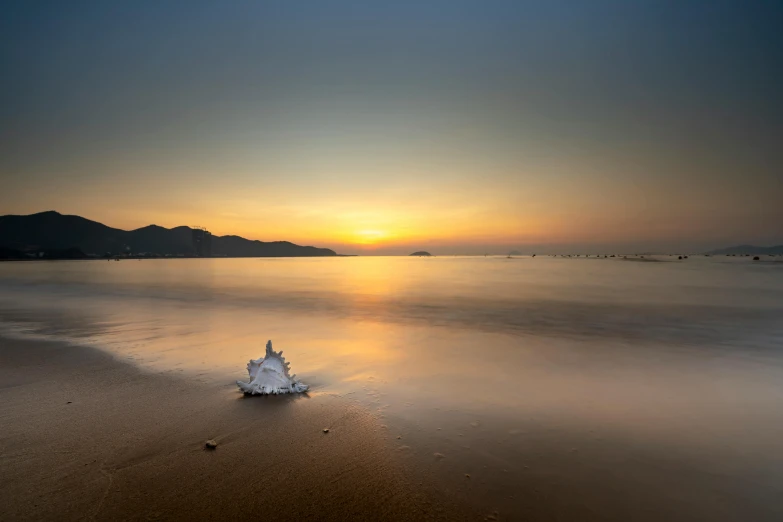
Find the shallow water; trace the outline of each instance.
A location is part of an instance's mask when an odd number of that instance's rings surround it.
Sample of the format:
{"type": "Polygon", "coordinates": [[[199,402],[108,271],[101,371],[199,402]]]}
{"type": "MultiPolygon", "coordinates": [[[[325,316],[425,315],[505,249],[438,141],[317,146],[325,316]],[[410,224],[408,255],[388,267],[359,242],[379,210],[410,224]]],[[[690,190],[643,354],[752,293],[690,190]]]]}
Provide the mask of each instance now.
{"type": "Polygon", "coordinates": [[[428,473],[470,475],[476,495],[489,500],[502,513],[518,509],[521,483],[551,500],[578,499],[596,512],[613,503],[663,503],[687,520],[689,513],[729,521],[736,513],[771,520],[782,513],[777,501],[783,489],[783,264],[771,258],[755,263],[748,258],[658,258],[662,262],[631,262],[616,258],[475,257],[399,258],[202,259],[0,263],[0,334],[52,338],[97,346],[155,372],[175,372],[205,381],[230,383],[245,376],[246,360],[261,356],[267,338],[284,351],[293,371],[311,387],[311,400],[322,394],[337,394],[371,409],[399,441],[401,452],[429,459],[428,473]]]}

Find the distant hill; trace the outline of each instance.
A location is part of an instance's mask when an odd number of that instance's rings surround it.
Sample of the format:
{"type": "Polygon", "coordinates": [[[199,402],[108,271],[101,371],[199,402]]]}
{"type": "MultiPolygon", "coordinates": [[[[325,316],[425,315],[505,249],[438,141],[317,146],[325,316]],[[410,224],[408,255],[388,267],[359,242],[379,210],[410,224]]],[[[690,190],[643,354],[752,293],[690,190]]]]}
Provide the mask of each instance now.
{"type": "Polygon", "coordinates": [[[739,245],[721,249],[715,250],[705,253],[711,255],[739,255],[743,254],[758,255],[783,255],[783,245],[780,245],[768,247],[762,247],[750,245],[739,245]]]}
{"type": "Polygon", "coordinates": [[[77,247],[65,249],[47,249],[42,251],[28,252],[0,247],[0,260],[38,259],[44,259],[48,260],[57,259],[85,259],[89,257],[77,247]]]}
{"type": "MultiPolygon", "coordinates": [[[[170,229],[153,225],[130,231],[113,228],[79,216],[63,215],[53,210],[25,216],[17,215],[0,216],[0,247],[9,252],[54,251],[78,249],[83,252],[101,255],[105,253],[143,252],[164,255],[194,255],[191,227],[182,226],[170,229]]],[[[286,241],[266,242],[250,240],[237,236],[212,236],[212,250],[214,255],[230,257],[293,257],[336,256],[335,252],[329,249],[297,245],[286,241]]]]}
{"type": "Polygon", "coordinates": [[[428,252],[424,251],[416,251],[418,252],[411,253],[410,256],[430,256],[432,255],[428,252]]]}

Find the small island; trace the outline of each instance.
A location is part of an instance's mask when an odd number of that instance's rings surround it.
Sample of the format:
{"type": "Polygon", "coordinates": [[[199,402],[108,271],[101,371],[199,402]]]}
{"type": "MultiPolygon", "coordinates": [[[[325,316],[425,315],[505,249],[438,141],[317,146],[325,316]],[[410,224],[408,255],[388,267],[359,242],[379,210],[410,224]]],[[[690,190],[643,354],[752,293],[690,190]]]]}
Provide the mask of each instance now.
{"type": "Polygon", "coordinates": [[[409,255],[412,256],[420,256],[418,257],[425,256],[429,256],[433,255],[428,252],[424,251],[418,251],[411,254],[409,255]]]}

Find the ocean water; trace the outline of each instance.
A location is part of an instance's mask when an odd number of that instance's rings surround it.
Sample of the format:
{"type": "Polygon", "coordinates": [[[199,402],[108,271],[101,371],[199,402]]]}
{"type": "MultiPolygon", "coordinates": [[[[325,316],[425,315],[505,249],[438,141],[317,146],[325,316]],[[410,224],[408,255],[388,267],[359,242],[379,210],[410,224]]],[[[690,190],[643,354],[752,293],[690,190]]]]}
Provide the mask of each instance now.
{"type": "Polygon", "coordinates": [[[606,505],[627,505],[666,517],[773,520],[782,515],[783,481],[783,264],[774,258],[693,257],[683,262],[669,256],[630,261],[617,258],[557,258],[539,257],[376,257],[274,259],[197,259],[0,263],[0,335],[55,339],[95,346],[153,372],[167,372],[232,388],[234,380],[244,378],[247,360],[261,356],[268,338],[283,352],[297,376],[312,387],[306,401],[330,393],[367,407],[414,458],[434,457],[423,471],[443,480],[444,488],[456,487],[448,476],[471,474],[477,496],[504,511],[522,514],[525,487],[551,502],[577,499],[598,514],[606,505]]]}

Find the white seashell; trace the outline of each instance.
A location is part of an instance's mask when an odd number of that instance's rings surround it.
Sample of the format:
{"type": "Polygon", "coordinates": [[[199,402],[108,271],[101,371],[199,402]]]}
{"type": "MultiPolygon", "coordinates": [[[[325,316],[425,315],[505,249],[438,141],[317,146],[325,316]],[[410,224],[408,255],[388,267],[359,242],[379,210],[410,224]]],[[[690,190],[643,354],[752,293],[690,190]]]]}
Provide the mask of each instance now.
{"type": "Polygon", "coordinates": [[[295,375],[291,376],[289,372],[289,366],[282,355],[283,351],[277,352],[273,351],[271,339],[267,344],[265,357],[249,361],[247,367],[249,375],[249,382],[237,381],[238,387],[246,394],[259,394],[263,395],[272,394],[300,393],[307,391],[308,386],[297,380],[295,375]]]}

